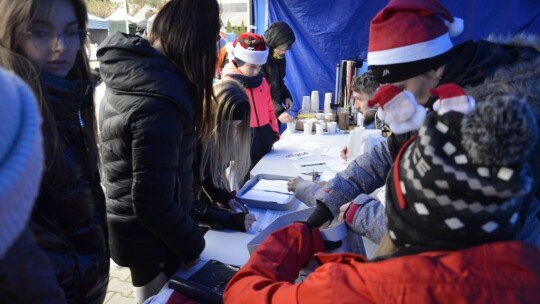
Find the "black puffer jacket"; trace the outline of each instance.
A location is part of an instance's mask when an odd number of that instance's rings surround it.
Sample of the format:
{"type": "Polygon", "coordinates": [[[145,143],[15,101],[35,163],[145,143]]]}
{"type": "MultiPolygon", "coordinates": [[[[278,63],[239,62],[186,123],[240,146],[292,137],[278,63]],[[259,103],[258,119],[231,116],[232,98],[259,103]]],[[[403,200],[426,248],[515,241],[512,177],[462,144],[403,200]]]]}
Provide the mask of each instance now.
{"type": "Polygon", "coordinates": [[[192,186],[193,180],[193,158],[196,135],[195,131],[193,99],[188,92],[187,82],[173,63],[149,45],[148,41],[137,36],[116,32],[103,42],[97,53],[102,77],[107,87],[100,108],[100,149],[102,160],[102,182],[106,191],[111,254],[114,261],[123,266],[137,266],[144,262],[160,262],[175,259],[186,262],[196,259],[205,247],[201,229],[189,214],[193,198],[192,186]]]}
{"type": "Polygon", "coordinates": [[[55,117],[63,155],[62,164],[66,172],[52,181],[49,175],[45,173],[30,224],[39,246],[44,249],[53,263],[57,278],[69,303],[102,303],[107,289],[109,268],[109,256],[104,196],[99,183],[98,162],[95,158],[95,142],[87,132],[83,131],[91,122],[86,120],[82,126],[80,118],[93,116],[92,100],[87,82],[75,81],[44,74],[42,80],[46,99],[55,117]],[[87,153],[92,148],[94,153],[87,153]]]}

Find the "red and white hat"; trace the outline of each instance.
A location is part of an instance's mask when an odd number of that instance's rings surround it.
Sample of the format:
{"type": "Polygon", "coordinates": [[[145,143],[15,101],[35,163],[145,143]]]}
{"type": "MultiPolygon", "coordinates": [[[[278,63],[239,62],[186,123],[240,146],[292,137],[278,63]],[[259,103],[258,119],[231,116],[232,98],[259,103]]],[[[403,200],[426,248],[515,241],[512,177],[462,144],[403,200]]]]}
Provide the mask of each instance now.
{"type": "Polygon", "coordinates": [[[463,20],[459,18],[454,18],[448,10],[435,0],[391,0],[372,20],[370,26],[369,42],[367,59],[369,67],[373,72],[376,79],[380,84],[394,83],[414,77],[441,66],[449,60],[453,45],[449,37],[459,35],[463,30],[463,20]]]}
{"type": "Polygon", "coordinates": [[[451,111],[455,111],[460,112],[464,114],[468,113],[474,109],[476,105],[475,99],[472,97],[467,95],[463,89],[459,86],[453,83],[449,83],[440,86],[436,88],[429,91],[431,95],[440,97],[433,105],[433,109],[441,115],[451,111]]]}
{"type": "Polygon", "coordinates": [[[398,134],[403,134],[420,128],[426,116],[426,109],[422,106],[418,104],[413,94],[394,85],[382,85],[376,92],[373,97],[367,104],[371,107],[379,103],[380,107],[377,112],[378,117],[388,125],[393,133],[398,134]]]}
{"type": "Polygon", "coordinates": [[[269,52],[264,41],[263,37],[253,33],[246,32],[238,36],[233,43],[233,48],[232,53],[233,57],[241,60],[247,63],[258,65],[262,65],[266,63],[269,52]]]}

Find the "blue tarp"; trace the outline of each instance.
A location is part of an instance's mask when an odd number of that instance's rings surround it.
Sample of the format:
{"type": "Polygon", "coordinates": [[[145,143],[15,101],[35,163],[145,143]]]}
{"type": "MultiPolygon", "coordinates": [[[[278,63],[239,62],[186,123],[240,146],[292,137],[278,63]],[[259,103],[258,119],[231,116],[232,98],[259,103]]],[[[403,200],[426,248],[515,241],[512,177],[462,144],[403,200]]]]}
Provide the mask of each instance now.
{"type": "MultiPolygon", "coordinates": [[[[295,108],[299,108],[302,96],[309,95],[312,90],[318,90],[323,101],[324,92],[334,92],[336,64],[343,60],[351,60],[356,56],[365,60],[367,51],[370,20],[388,1],[355,0],[253,0],[255,21],[258,33],[262,34],[269,24],[275,21],[285,21],[291,26],[296,36],[296,42],[287,55],[287,72],[286,83],[293,96],[295,108]]],[[[526,32],[540,34],[540,6],[537,0],[511,1],[500,1],[486,0],[480,1],[458,0],[442,0],[441,3],[451,11],[453,15],[465,20],[465,31],[453,40],[455,44],[466,40],[484,38],[491,34],[526,32]]]]}

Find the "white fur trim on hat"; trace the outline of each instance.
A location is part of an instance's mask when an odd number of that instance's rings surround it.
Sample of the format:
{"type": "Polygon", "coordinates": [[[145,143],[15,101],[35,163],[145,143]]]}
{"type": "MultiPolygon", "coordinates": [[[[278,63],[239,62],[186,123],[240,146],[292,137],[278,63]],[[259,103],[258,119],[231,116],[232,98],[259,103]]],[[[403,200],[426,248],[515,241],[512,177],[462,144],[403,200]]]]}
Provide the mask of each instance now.
{"type": "Polygon", "coordinates": [[[27,85],[19,78],[12,73],[0,69],[0,95],[3,99],[0,103],[0,259],[4,255],[26,226],[35,200],[38,194],[43,166],[43,157],[41,131],[41,119],[36,101],[27,85]]]}
{"type": "Polygon", "coordinates": [[[250,50],[242,47],[240,43],[237,43],[233,50],[233,54],[235,58],[237,58],[247,63],[257,65],[262,65],[266,63],[269,52],[267,48],[263,51],[260,51],[250,50]]]}
{"type": "Polygon", "coordinates": [[[459,35],[463,32],[464,28],[464,20],[460,18],[456,17],[453,17],[454,21],[450,22],[446,20],[444,20],[444,24],[448,27],[450,37],[454,37],[459,35]]]}
{"type": "Polygon", "coordinates": [[[434,39],[414,44],[385,50],[368,52],[367,59],[369,65],[386,65],[410,62],[431,58],[449,51],[453,46],[448,33],[446,33],[434,39]]]}
{"type": "Polygon", "coordinates": [[[393,133],[398,134],[403,134],[420,128],[426,116],[426,109],[417,103],[413,94],[408,91],[404,91],[395,96],[382,107],[380,107],[377,113],[378,117],[387,123],[393,133]]]}

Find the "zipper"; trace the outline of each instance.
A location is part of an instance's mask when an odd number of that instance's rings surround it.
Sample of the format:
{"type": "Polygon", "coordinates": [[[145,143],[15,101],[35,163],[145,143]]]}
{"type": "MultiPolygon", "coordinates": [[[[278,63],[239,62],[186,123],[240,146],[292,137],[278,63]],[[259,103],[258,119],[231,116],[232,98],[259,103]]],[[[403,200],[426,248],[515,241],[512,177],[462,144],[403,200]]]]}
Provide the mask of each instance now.
{"type": "Polygon", "coordinates": [[[90,161],[90,151],[88,143],[85,132],[85,123],[82,114],[81,109],[85,99],[87,96],[90,89],[90,87],[87,83],[85,91],[79,104],[78,110],[77,112],[78,118],[83,140],[85,146],[86,152],[87,161],[90,161]]]}

